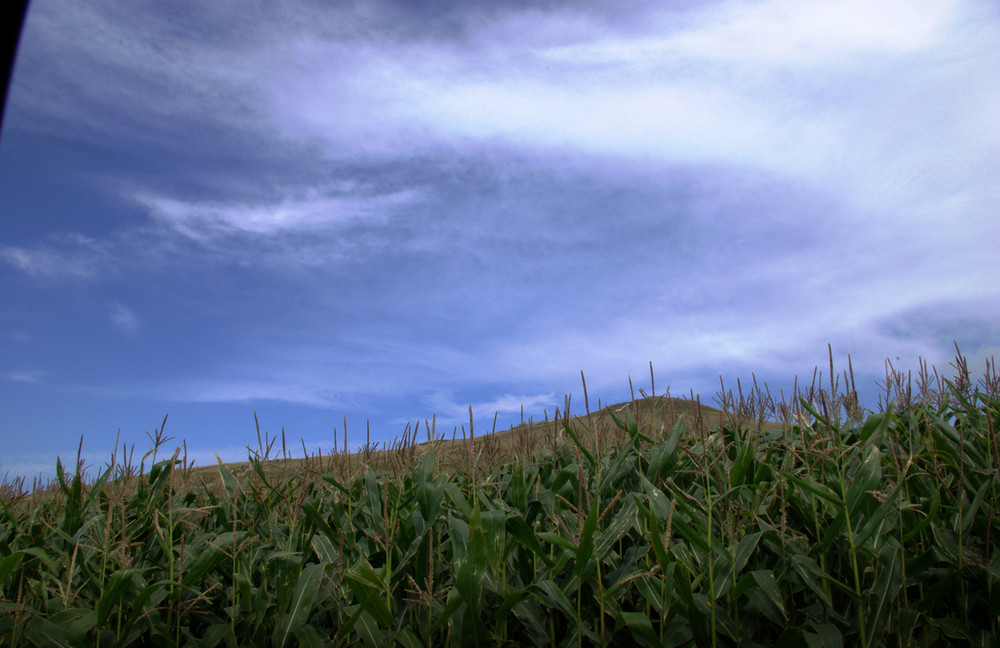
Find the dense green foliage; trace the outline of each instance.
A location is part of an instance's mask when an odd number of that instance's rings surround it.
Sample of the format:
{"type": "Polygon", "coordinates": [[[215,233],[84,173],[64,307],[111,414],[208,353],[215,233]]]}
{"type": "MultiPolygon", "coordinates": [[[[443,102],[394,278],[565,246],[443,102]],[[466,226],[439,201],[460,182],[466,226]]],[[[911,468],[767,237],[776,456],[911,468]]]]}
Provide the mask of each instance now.
{"type": "Polygon", "coordinates": [[[563,446],[493,469],[439,471],[433,453],[413,454],[407,470],[344,475],[299,473],[275,479],[255,460],[250,474],[240,478],[220,463],[218,484],[178,488],[171,482],[177,455],[129,482],[109,470],[93,483],[60,472],[60,492],[5,502],[0,513],[0,646],[355,645],[391,646],[500,645],[815,645],[991,645],[1000,639],[1000,518],[1000,455],[997,438],[1000,403],[994,393],[950,386],[945,392],[847,423],[805,398],[796,418],[779,427],[744,423],[699,430],[681,422],[668,429],[641,430],[629,408],[620,411],[617,441],[609,447],[566,424],[563,446]]]}

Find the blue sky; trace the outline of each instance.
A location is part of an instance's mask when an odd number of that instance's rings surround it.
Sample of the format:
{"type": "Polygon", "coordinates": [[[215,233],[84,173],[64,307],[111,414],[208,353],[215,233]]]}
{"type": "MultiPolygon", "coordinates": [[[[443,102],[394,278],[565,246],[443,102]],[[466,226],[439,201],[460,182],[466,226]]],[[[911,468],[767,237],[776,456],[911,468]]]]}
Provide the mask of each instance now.
{"type": "Polygon", "coordinates": [[[350,446],[362,442],[366,421],[381,442],[436,413],[439,433],[466,422],[472,404],[478,432],[527,416],[551,415],[568,392],[582,411],[581,369],[594,403],[626,400],[629,378],[646,390],[652,361],[658,393],[715,395],[720,374],[730,386],[754,373],[776,391],[826,365],[828,342],[840,371],[850,354],[863,397],[872,405],[886,357],[905,370],[922,357],[946,370],[956,340],[978,370],[1000,347],[1000,47],[1000,7],[992,1],[907,0],[635,2],[362,2],[188,3],[34,0],[26,20],[0,145],[0,475],[52,474],[56,456],[74,457],[81,434],[88,463],[97,468],[109,457],[117,431],[141,453],[161,419],[199,464],[242,459],[255,440],[254,410],[264,430],[328,450],[347,419],[350,446]]]}

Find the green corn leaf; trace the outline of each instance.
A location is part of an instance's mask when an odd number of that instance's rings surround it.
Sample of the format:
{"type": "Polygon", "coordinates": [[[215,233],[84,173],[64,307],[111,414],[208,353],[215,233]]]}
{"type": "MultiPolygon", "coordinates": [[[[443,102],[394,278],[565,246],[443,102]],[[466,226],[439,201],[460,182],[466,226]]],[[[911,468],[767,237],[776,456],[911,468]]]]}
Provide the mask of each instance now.
{"type": "Polygon", "coordinates": [[[594,558],[594,536],[599,515],[599,506],[596,499],[592,504],[582,530],[579,544],[575,549],[575,557],[574,576],[582,580],[596,565],[594,558]]]}
{"type": "Polygon", "coordinates": [[[71,536],[75,534],[82,524],[83,514],[82,481],[78,465],[68,486],[66,482],[67,478],[60,460],[57,456],[56,472],[58,484],[65,497],[62,528],[65,533],[71,536]]]}
{"type": "Polygon", "coordinates": [[[150,608],[154,608],[166,599],[175,583],[167,580],[161,580],[144,586],[137,596],[129,602],[131,609],[129,616],[123,625],[114,646],[116,648],[121,648],[132,644],[132,637],[136,623],[142,618],[150,618],[145,616],[150,608]]]}
{"type": "Polygon", "coordinates": [[[703,554],[708,554],[710,547],[717,551],[721,548],[724,550],[719,543],[718,539],[713,536],[710,541],[706,539],[707,527],[699,518],[689,517],[678,510],[673,515],[671,528],[673,533],[679,536],[688,542],[696,549],[703,554]],[[690,518],[691,523],[687,522],[690,518]]]}
{"type": "Polygon", "coordinates": [[[636,505],[633,499],[627,499],[625,504],[603,531],[599,533],[595,545],[595,555],[598,560],[603,560],[612,547],[622,539],[627,533],[637,525],[638,513],[636,505]]]}
{"type": "Polygon", "coordinates": [[[314,563],[306,566],[299,575],[289,608],[285,613],[283,623],[276,629],[275,642],[282,647],[286,646],[293,637],[297,637],[298,630],[305,626],[311,613],[324,576],[324,565],[314,563]]]}
{"type": "MultiPolygon", "coordinates": [[[[629,441],[619,449],[604,473],[601,483],[602,494],[606,494],[615,490],[625,478],[633,474],[635,470],[636,452],[641,440],[653,441],[639,433],[637,429],[632,430],[636,425],[633,420],[629,429],[629,441]]],[[[626,407],[626,418],[631,420],[631,414],[626,407]]]]}
{"type": "Polygon", "coordinates": [[[115,571],[106,583],[97,604],[97,627],[103,627],[115,607],[126,603],[131,607],[131,601],[122,601],[130,586],[141,586],[140,570],[132,568],[115,571]]]}
{"type": "Polygon", "coordinates": [[[390,627],[392,623],[392,612],[385,599],[386,585],[380,576],[367,562],[362,559],[351,566],[343,576],[360,605],[360,611],[365,611],[369,613],[372,619],[383,627],[390,627]]]}
{"type": "Polygon", "coordinates": [[[496,618],[501,619],[505,618],[514,608],[518,606],[524,601],[530,598],[530,593],[526,588],[513,591],[508,594],[497,611],[496,618]]]}
{"type": "Polygon", "coordinates": [[[314,551],[317,557],[321,563],[333,563],[337,561],[337,553],[331,541],[326,535],[316,534],[311,539],[310,544],[314,551]]]}
{"type": "Polygon", "coordinates": [[[664,648],[677,648],[691,646],[694,640],[690,625],[687,620],[676,615],[666,624],[666,628],[662,631],[663,637],[663,644],[664,648]]]}
{"type": "Polygon", "coordinates": [[[456,585],[468,604],[473,610],[478,611],[483,583],[487,568],[487,541],[483,530],[480,511],[476,505],[468,525],[468,543],[467,552],[460,562],[456,575],[456,585]]]}
{"type": "Polygon", "coordinates": [[[969,506],[962,511],[961,522],[963,532],[968,532],[977,518],[985,498],[989,490],[996,486],[994,481],[985,481],[979,489],[969,506]]]}
{"type": "Polygon", "coordinates": [[[364,490],[364,510],[372,519],[381,519],[383,514],[383,493],[375,473],[370,466],[367,466],[363,480],[364,490]]]}
{"type": "Polygon", "coordinates": [[[550,579],[544,579],[528,587],[528,589],[531,593],[543,606],[560,611],[565,616],[566,620],[575,622],[576,616],[576,610],[570,600],[563,591],[555,582],[550,579]]]}
{"type": "Polygon", "coordinates": [[[853,590],[849,587],[822,571],[814,559],[804,554],[796,552],[791,555],[792,564],[805,585],[816,595],[823,604],[832,610],[833,604],[821,585],[819,580],[827,580],[849,595],[853,594],[853,590]]]}
{"type": "Polygon", "coordinates": [[[942,445],[947,445],[951,447],[950,455],[954,457],[951,461],[956,461],[958,452],[963,454],[963,460],[981,470],[991,469],[990,463],[975,447],[967,436],[964,440],[957,429],[939,417],[935,416],[931,418],[932,429],[938,433],[940,438],[947,439],[947,444],[938,445],[938,449],[942,449],[942,445]]]}
{"type": "Polygon", "coordinates": [[[573,542],[556,533],[544,531],[537,534],[538,538],[544,541],[561,547],[575,554],[577,547],[573,542]]]}
{"type": "Polygon", "coordinates": [[[69,495],[69,487],[66,483],[65,471],[61,461],[61,457],[56,457],[56,481],[64,495],[69,495]]]}
{"type": "Polygon", "coordinates": [[[831,489],[824,485],[819,483],[812,478],[804,478],[784,472],[781,474],[793,484],[829,503],[838,509],[844,505],[844,500],[831,489]]]}
{"type": "Polygon", "coordinates": [[[870,499],[869,491],[877,490],[881,481],[881,453],[877,447],[870,447],[867,455],[848,485],[846,497],[847,508],[849,515],[853,517],[858,511],[861,501],[870,499]]]}
{"type": "Polygon", "coordinates": [[[506,534],[506,516],[503,510],[498,508],[490,510],[483,510],[479,512],[480,532],[484,539],[485,546],[484,559],[493,572],[494,576],[499,577],[507,557],[506,552],[507,541],[506,534]]]}
{"type": "Polygon", "coordinates": [[[930,524],[938,520],[940,513],[940,491],[936,488],[931,490],[930,496],[931,500],[930,505],[930,510],[926,512],[917,524],[903,534],[902,541],[907,543],[917,536],[930,524]]]}
{"type": "MultiPolygon", "coordinates": [[[[522,625],[534,645],[542,645],[549,640],[549,635],[545,623],[545,615],[535,599],[527,598],[516,605],[512,609],[514,615],[522,625]]],[[[498,614],[498,618],[502,618],[498,614]]]]}
{"type": "Polygon", "coordinates": [[[574,481],[578,479],[578,467],[576,463],[569,463],[564,465],[555,478],[552,483],[551,490],[553,495],[560,495],[568,499],[575,497],[574,481]]]}
{"type": "Polygon", "coordinates": [[[779,611],[783,618],[787,620],[787,612],[778,586],[773,574],[770,570],[763,569],[750,572],[760,591],[765,597],[769,604],[779,611]]]}
{"type": "Polygon", "coordinates": [[[758,585],[752,572],[744,575],[737,583],[733,590],[733,595],[734,600],[740,601],[741,614],[745,614],[747,610],[756,610],[777,627],[784,627],[787,623],[787,619],[779,607],[774,604],[772,596],[765,593],[764,588],[758,585]]]}
{"type": "Polygon", "coordinates": [[[25,555],[25,551],[17,551],[1,558],[0,561],[0,587],[2,587],[7,578],[16,570],[21,563],[25,555]]]}
{"type": "Polygon", "coordinates": [[[228,558],[226,549],[240,542],[246,535],[246,531],[235,532],[225,532],[213,540],[204,539],[196,545],[197,549],[196,557],[192,566],[183,574],[182,583],[185,587],[194,588],[204,576],[213,570],[221,563],[228,558]]]}
{"type": "Polygon", "coordinates": [[[362,609],[358,618],[357,626],[358,633],[362,638],[367,646],[374,648],[383,648],[387,643],[385,633],[379,626],[374,618],[367,610],[362,609]]]}
{"type": "Polygon", "coordinates": [[[659,578],[639,578],[633,581],[637,589],[645,601],[652,606],[657,615],[665,617],[669,608],[673,591],[673,571],[677,563],[671,563],[659,578]]]}
{"type": "Polygon", "coordinates": [[[263,466],[263,462],[258,459],[254,458],[250,460],[251,466],[260,479],[265,488],[274,492],[274,488],[271,484],[267,474],[263,466]]]}
{"type": "Polygon", "coordinates": [[[799,399],[800,406],[810,414],[816,421],[824,427],[830,428],[833,427],[828,419],[822,416],[814,406],[809,401],[804,398],[799,399]]]}
{"type": "Polygon", "coordinates": [[[813,648],[809,645],[807,636],[805,632],[801,627],[786,627],[774,644],[775,648],[813,648]]]}
{"type": "MultiPolygon", "coordinates": [[[[393,634],[394,641],[400,644],[405,648],[426,648],[426,645],[414,631],[408,627],[403,627],[393,634]]],[[[314,645],[318,647],[328,645],[322,642],[314,645]]]]}
{"type": "Polygon", "coordinates": [[[222,462],[221,458],[216,456],[219,474],[229,499],[235,499],[237,495],[242,491],[242,487],[227,465],[222,462]]]}
{"type": "Polygon", "coordinates": [[[921,615],[919,611],[911,607],[900,608],[899,614],[898,629],[897,634],[905,640],[913,637],[916,631],[921,615]]]}
{"type": "Polygon", "coordinates": [[[846,541],[846,535],[844,535],[847,523],[847,510],[841,509],[833,520],[828,523],[821,539],[816,548],[816,554],[821,555],[826,554],[836,542],[846,541]]]}
{"type": "Polygon", "coordinates": [[[568,418],[563,418],[563,428],[570,437],[577,448],[586,460],[588,468],[592,471],[596,470],[597,462],[594,456],[586,446],[580,439],[570,424],[568,418]]]}
{"type": "Polygon", "coordinates": [[[482,613],[484,586],[492,584],[487,582],[488,564],[487,542],[483,528],[482,517],[477,500],[469,521],[469,535],[468,550],[465,558],[456,564],[455,585],[465,604],[465,608],[462,618],[463,643],[469,641],[477,645],[488,641],[489,632],[483,621],[482,613]]]}
{"type": "Polygon", "coordinates": [[[661,644],[659,637],[654,630],[652,623],[648,616],[640,612],[630,612],[624,611],[619,613],[622,624],[627,627],[632,637],[638,645],[650,648],[660,648],[661,644]]]}
{"type": "Polygon", "coordinates": [[[659,519],[665,521],[669,515],[670,509],[670,502],[664,493],[647,479],[643,476],[640,476],[640,483],[648,499],[650,508],[659,519]]]}
{"type": "Polygon", "coordinates": [[[456,588],[449,591],[447,600],[445,605],[431,625],[431,633],[437,633],[445,624],[450,623],[453,617],[457,618],[455,613],[466,608],[463,598],[456,588]]]}
{"type": "Polygon", "coordinates": [[[416,498],[424,520],[431,522],[438,517],[444,497],[444,484],[435,480],[433,475],[434,459],[433,450],[425,454],[422,459],[416,475],[416,498]]]}
{"type": "Polygon", "coordinates": [[[208,627],[204,632],[196,645],[199,648],[214,648],[224,642],[235,644],[235,637],[232,636],[232,626],[228,623],[218,623],[208,627]]]}
{"type": "Polygon", "coordinates": [[[713,586],[711,593],[711,599],[713,602],[718,600],[729,592],[730,588],[734,585],[733,570],[730,556],[720,556],[713,566],[714,571],[713,586]]]}
{"type": "Polygon", "coordinates": [[[685,607],[685,610],[695,642],[700,646],[707,646],[711,645],[708,621],[706,614],[707,609],[703,609],[703,605],[695,599],[692,589],[691,573],[685,568],[681,568],[674,571],[674,585],[685,607]]]}
{"type": "Polygon", "coordinates": [[[649,455],[649,462],[645,476],[647,480],[651,481],[671,474],[675,458],[676,449],[683,434],[687,431],[688,427],[682,415],[671,429],[665,441],[653,449],[649,455]]]}
{"type": "Polygon", "coordinates": [[[253,601],[253,582],[249,567],[239,569],[234,576],[234,588],[238,596],[245,602],[253,601]]]}
{"type": "Polygon", "coordinates": [[[843,636],[835,624],[812,624],[814,632],[806,633],[806,641],[809,648],[842,648],[844,644],[843,636]]]}
{"type": "Polygon", "coordinates": [[[538,540],[535,534],[525,521],[523,517],[517,516],[511,516],[506,519],[506,529],[508,534],[515,538],[516,541],[529,550],[549,567],[553,564],[546,551],[538,540]]]}
{"type": "Polygon", "coordinates": [[[753,533],[748,534],[742,538],[733,554],[734,572],[738,575],[747,563],[755,550],[763,532],[758,531],[753,533]]]}
{"type": "Polygon", "coordinates": [[[472,513],[472,507],[466,499],[458,485],[454,483],[447,483],[444,488],[445,493],[449,503],[464,517],[469,517],[472,513]]]}
{"type": "Polygon", "coordinates": [[[876,577],[871,590],[867,593],[866,618],[866,628],[869,634],[867,638],[867,645],[872,646],[877,645],[884,640],[883,634],[891,618],[895,603],[903,583],[899,549],[888,545],[884,545],[877,562],[876,569],[876,577]]]}
{"type": "Polygon", "coordinates": [[[341,481],[336,478],[336,476],[330,473],[323,474],[320,479],[325,482],[333,486],[339,492],[346,496],[350,496],[350,491],[341,481]]]}
{"type": "MultiPolygon", "coordinates": [[[[616,416],[614,410],[609,406],[605,410],[612,420],[612,421],[620,430],[628,432],[629,426],[635,424],[634,417],[628,407],[625,408],[625,414],[624,421],[616,416]]],[[[636,432],[637,430],[637,424],[636,426],[636,432]]]]}
{"type": "Polygon", "coordinates": [[[322,514],[317,510],[315,502],[308,500],[302,504],[302,511],[306,517],[323,535],[331,547],[340,542],[340,537],[337,533],[327,522],[322,514]]]}
{"type": "Polygon", "coordinates": [[[482,618],[482,603],[485,568],[485,564],[480,564],[470,558],[461,562],[456,568],[455,584],[465,606],[465,612],[463,616],[463,632],[473,632],[473,643],[480,643],[486,640],[489,634],[482,618]]]}
{"type": "Polygon", "coordinates": [[[448,519],[449,534],[452,548],[452,560],[457,561],[463,559],[467,555],[470,533],[469,524],[457,516],[451,515],[448,519]]]}
{"type": "MultiPolygon", "coordinates": [[[[865,546],[869,540],[873,539],[876,545],[883,539],[889,537],[889,532],[894,529],[899,519],[898,512],[897,498],[901,490],[902,482],[900,481],[871,515],[859,531],[855,539],[855,546],[860,547],[865,546]]],[[[873,549],[878,550],[877,545],[873,549]]]]}
{"type": "Polygon", "coordinates": [[[35,616],[28,621],[24,631],[24,638],[37,648],[72,648],[74,644],[72,637],[68,631],[47,618],[35,616]]]}
{"type": "Polygon", "coordinates": [[[746,484],[748,473],[755,459],[754,454],[754,448],[747,438],[741,438],[739,442],[737,455],[730,469],[730,487],[736,487],[746,484]]]}
{"type": "Polygon", "coordinates": [[[50,621],[66,632],[76,645],[81,645],[86,642],[88,634],[97,627],[97,614],[95,610],[84,608],[74,608],[61,611],[51,616],[50,621]]]}
{"type": "Polygon", "coordinates": [[[863,443],[878,443],[880,437],[886,430],[892,418],[891,410],[883,413],[875,413],[868,416],[862,426],[859,436],[859,440],[863,443]]]}

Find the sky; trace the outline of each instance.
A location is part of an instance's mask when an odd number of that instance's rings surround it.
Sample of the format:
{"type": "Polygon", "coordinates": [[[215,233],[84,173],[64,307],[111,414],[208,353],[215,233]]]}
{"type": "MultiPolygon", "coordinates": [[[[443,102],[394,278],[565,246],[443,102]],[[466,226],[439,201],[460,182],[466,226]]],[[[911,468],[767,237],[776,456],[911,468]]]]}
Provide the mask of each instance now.
{"type": "Polygon", "coordinates": [[[461,435],[472,406],[477,434],[530,417],[540,421],[572,395],[572,413],[583,412],[582,371],[591,405],[628,400],[630,383],[648,393],[652,363],[656,392],[712,400],[720,386],[766,380],[775,394],[827,367],[829,344],[838,374],[851,362],[862,399],[874,408],[887,359],[905,371],[923,359],[946,371],[957,343],[977,374],[1000,349],[1000,6],[991,0],[694,0],[687,2],[381,0],[187,3],[33,0],[25,23],[0,141],[0,475],[52,475],[57,455],[73,464],[80,441],[91,472],[101,469],[119,440],[142,455],[161,422],[197,465],[245,459],[260,430],[313,451],[348,446],[397,438],[408,425],[436,416],[437,433],[461,435]]]}

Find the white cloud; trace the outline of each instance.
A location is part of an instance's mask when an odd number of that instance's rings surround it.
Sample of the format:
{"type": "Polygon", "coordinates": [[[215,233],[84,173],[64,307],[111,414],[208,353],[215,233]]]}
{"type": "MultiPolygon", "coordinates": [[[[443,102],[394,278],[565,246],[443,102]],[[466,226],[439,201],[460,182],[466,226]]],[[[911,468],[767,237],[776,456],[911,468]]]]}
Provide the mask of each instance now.
{"type": "Polygon", "coordinates": [[[157,397],[185,402],[204,403],[244,403],[254,401],[276,401],[327,409],[333,407],[337,402],[336,394],[332,393],[327,384],[310,383],[301,373],[285,370],[281,375],[271,379],[244,379],[227,376],[214,378],[181,380],[166,386],[156,388],[152,391],[157,397]]]}
{"type": "Polygon", "coordinates": [[[537,411],[546,410],[553,414],[555,405],[561,405],[561,399],[557,399],[554,393],[516,396],[508,393],[485,402],[463,404],[456,401],[451,391],[436,391],[426,399],[427,408],[436,415],[437,422],[443,425],[469,425],[469,409],[471,405],[473,416],[473,424],[479,426],[479,434],[489,431],[482,427],[488,425],[495,415],[504,415],[519,414],[523,407],[526,417],[537,411]]]}
{"type": "MultiPolygon", "coordinates": [[[[447,147],[467,149],[499,143],[538,152],[560,150],[627,160],[751,167],[812,182],[862,206],[877,200],[885,213],[909,213],[921,203],[963,193],[980,209],[994,202],[997,173],[989,171],[1000,140],[994,116],[1000,104],[1000,57],[993,46],[998,28],[978,2],[904,0],[799,2],[772,0],[758,3],[718,2],[684,11],[652,12],[623,26],[602,20],[580,8],[501,13],[492,20],[469,24],[462,40],[400,39],[381,12],[318,12],[305,24],[297,13],[278,12],[263,26],[241,21],[244,38],[193,43],[175,40],[164,23],[114,15],[109,7],[71,17],[45,10],[38,30],[63,39],[113,71],[153,75],[167,92],[136,84],[126,103],[133,115],[144,114],[144,106],[184,102],[186,112],[266,135],[278,134],[296,143],[323,143],[328,156],[421,154],[447,147]],[[106,33],[107,38],[82,40],[80,33],[106,33]],[[175,65],[167,50],[184,61],[175,65]],[[89,32],[74,25],[93,23],[89,32]]],[[[153,197],[152,202],[179,227],[196,221],[251,231],[312,226],[354,217],[372,197],[292,196],[268,205],[153,197]]]]}
{"type": "Polygon", "coordinates": [[[287,198],[271,204],[234,204],[230,202],[194,202],[159,196],[139,194],[134,198],[156,216],[189,236],[201,238],[215,231],[239,231],[265,235],[285,231],[312,230],[339,225],[358,219],[381,222],[394,212],[421,199],[421,194],[416,190],[405,190],[385,195],[332,197],[320,195],[312,189],[305,198],[287,198]]]}
{"type": "Polygon", "coordinates": [[[774,0],[755,4],[724,2],[681,14],[663,13],[628,31],[589,19],[585,29],[564,27],[580,21],[572,11],[532,12],[533,27],[525,38],[509,38],[510,18],[480,25],[465,42],[330,42],[308,35],[264,66],[262,92],[271,105],[273,125],[291,139],[326,141],[331,154],[411,154],[444,146],[467,150],[499,144],[538,153],[565,152],[649,164],[679,164],[751,168],[817,186],[853,207],[841,216],[853,223],[888,218],[894,231],[914,215],[947,234],[957,221],[983,220],[997,197],[996,159],[1000,138],[993,116],[1000,103],[1000,57],[993,46],[996,24],[976,20],[978,3],[885,1],[801,3],[774,0]]]}
{"type": "Polygon", "coordinates": [[[46,371],[36,370],[24,370],[20,371],[9,371],[4,374],[4,377],[10,381],[34,384],[41,382],[46,375],[46,371]]]}
{"type": "Polygon", "coordinates": [[[91,279],[99,274],[107,258],[107,245],[101,242],[78,234],[64,234],[55,237],[49,242],[30,248],[11,246],[0,246],[0,259],[17,270],[33,277],[41,279],[59,279],[82,280],[91,279]]]}
{"type": "Polygon", "coordinates": [[[736,62],[741,65],[764,64],[792,67],[854,63],[861,57],[870,61],[874,57],[899,56],[910,54],[938,45],[953,21],[959,4],[956,0],[826,0],[804,3],[793,0],[768,0],[757,4],[728,0],[713,5],[704,12],[693,29],[682,31],[660,42],[661,53],[678,53],[703,59],[736,62]]]}
{"type": "Polygon", "coordinates": [[[138,330],[140,325],[139,320],[133,310],[121,303],[114,302],[109,317],[112,323],[119,329],[127,333],[132,333],[138,330]]]}

